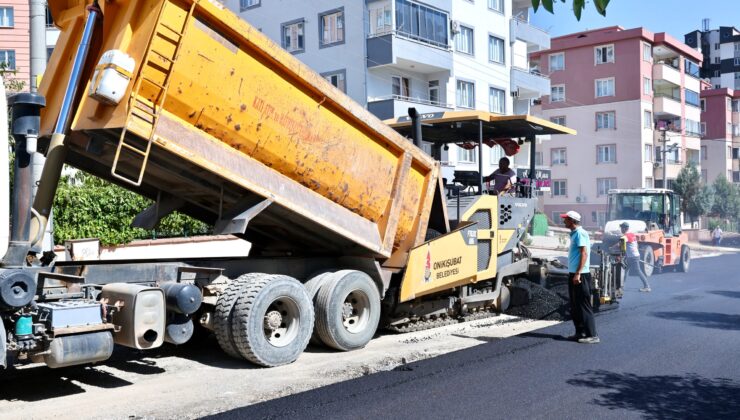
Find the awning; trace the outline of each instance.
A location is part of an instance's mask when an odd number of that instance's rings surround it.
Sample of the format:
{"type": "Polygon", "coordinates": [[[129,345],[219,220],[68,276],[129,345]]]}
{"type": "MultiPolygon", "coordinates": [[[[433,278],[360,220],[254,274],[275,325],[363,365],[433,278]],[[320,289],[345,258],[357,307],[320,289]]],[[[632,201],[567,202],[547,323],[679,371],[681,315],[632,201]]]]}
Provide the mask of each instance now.
{"type": "MultiPolygon", "coordinates": [[[[420,114],[423,131],[423,140],[428,142],[441,143],[456,143],[468,141],[478,141],[482,130],[483,139],[520,138],[524,140],[538,135],[578,134],[575,130],[546,120],[529,115],[519,115],[505,116],[479,111],[451,111],[444,112],[420,114]]],[[[404,116],[384,121],[384,122],[404,136],[410,137],[412,129],[410,116],[404,116]]]]}

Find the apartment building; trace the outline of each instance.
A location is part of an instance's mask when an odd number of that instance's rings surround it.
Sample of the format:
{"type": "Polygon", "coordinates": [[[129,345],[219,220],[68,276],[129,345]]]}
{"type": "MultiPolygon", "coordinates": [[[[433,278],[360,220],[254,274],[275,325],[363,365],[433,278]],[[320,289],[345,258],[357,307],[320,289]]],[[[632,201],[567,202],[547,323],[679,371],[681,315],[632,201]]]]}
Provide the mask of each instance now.
{"type": "Polygon", "coordinates": [[[703,56],[703,63],[701,69],[701,77],[709,79],[713,89],[726,88],[735,90],[740,89],[740,31],[734,27],[721,27],[711,30],[707,27],[709,22],[705,19],[703,30],[692,31],[684,36],[685,43],[701,52],[703,56]]]}
{"type": "Polygon", "coordinates": [[[702,125],[701,158],[701,173],[704,183],[712,183],[718,176],[724,176],[731,182],[740,183],[740,115],[740,91],[726,88],[706,90],[701,92],[702,125]]]}
{"type": "MultiPolygon", "coordinates": [[[[324,0],[308,2],[301,0],[225,0],[225,4],[354,99],[380,118],[385,119],[406,115],[411,106],[423,113],[473,109],[505,114],[528,113],[533,100],[549,92],[549,80],[529,65],[528,53],[549,48],[549,34],[529,23],[530,0],[427,0],[423,2],[412,0],[324,0]]],[[[451,146],[441,157],[459,170],[478,170],[478,151],[451,146]]],[[[497,147],[484,152],[483,172],[493,172],[503,152],[497,147]]],[[[514,166],[528,167],[528,153],[523,149],[514,160],[514,166]]]]}
{"type": "Polygon", "coordinates": [[[643,28],[628,29],[615,26],[552,38],[550,50],[532,53],[530,57],[551,80],[551,93],[541,99],[540,112],[543,117],[578,130],[577,136],[554,136],[544,147],[544,161],[552,166],[552,189],[544,204],[545,213],[554,219],[565,210],[573,209],[582,213],[585,227],[601,227],[605,221],[607,191],[617,188],[661,187],[664,169],[669,188],[683,166],[690,161],[700,165],[700,137],[701,125],[700,94],[703,82],[698,78],[702,54],[665,33],[653,33],[643,28]],[[662,162],[662,150],[666,150],[666,166],[662,162]]]}
{"type": "Polygon", "coordinates": [[[0,0],[0,61],[8,71],[16,71],[14,75],[6,75],[7,78],[13,78],[24,82],[27,87],[30,76],[30,43],[29,34],[30,12],[29,4],[28,0],[0,0]]]}

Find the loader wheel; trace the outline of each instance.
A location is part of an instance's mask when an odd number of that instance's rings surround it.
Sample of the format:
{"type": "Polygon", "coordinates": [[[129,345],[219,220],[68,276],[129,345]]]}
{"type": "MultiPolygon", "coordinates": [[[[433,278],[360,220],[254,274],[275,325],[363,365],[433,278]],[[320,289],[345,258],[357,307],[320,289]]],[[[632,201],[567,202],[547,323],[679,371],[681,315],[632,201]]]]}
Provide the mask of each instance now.
{"type": "Polygon", "coordinates": [[[681,249],[680,260],[678,265],[677,270],[681,272],[688,272],[690,263],[690,248],[686,245],[682,245],[681,249]]]}
{"type": "MultiPolygon", "coordinates": [[[[334,273],[332,272],[325,272],[311,277],[304,285],[314,307],[314,313],[317,314],[316,297],[320,288],[329,281],[334,273]]],[[[321,345],[322,343],[315,326],[310,340],[310,344],[315,345],[321,345]]]]}
{"type": "Polygon", "coordinates": [[[344,270],[334,274],[329,281],[320,288],[317,297],[316,329],[321,339],[327,346],[344,351],[352,350],[364,347],[374,335],[378,325],[381,309],[379,292],[373,280],[365,273],[353,270],[344,270]]]}
{"type": "Polygon", "coordinates": [[[240,359],[242,358],[235,346],[231,328],[234,306],[245,284],[264,275],[261,273],[247,273],[228,283],[223,293],[219,295],[214,313],[214,321],[213,325],[216,338],[219,345],[225,353],[232,357],[240,359]]]}
{"type": "Polygon", "coordinates": [[[297,359],[307,346],[314,326],[314,312],[311,300],[304,286],[294,278],[283,275],[265,275],[246,284],[234,308],[232,327],[235,345],[239,353],[250,362],[267,367],[277,366],[292,363],[297,359]]]}
{"type": "Polygon", "coordinates": [[[646,277],[650,277],[654,272],[655,258],[653,250],[650,246],[643,246],[640,250],[640,255],[643,262],[640,264],[646,277]]]}

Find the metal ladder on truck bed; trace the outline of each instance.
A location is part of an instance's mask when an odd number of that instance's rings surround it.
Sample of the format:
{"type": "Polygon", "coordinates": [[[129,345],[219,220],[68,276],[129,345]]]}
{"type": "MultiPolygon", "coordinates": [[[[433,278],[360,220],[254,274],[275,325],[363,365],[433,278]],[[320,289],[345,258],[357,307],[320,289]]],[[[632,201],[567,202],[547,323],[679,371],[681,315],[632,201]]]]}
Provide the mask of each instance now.
{"type": "Polygon", "coordinates": [[[194,0],[186,14],[182,14],[173,26],[172,17],[178,13],[168,13],[169,22],[165,23],[163,19],[169,7],[177,7],[167,1],[160,11],[154,33],[143,59],[136,82],[129,99],[128,112],[126,120],[119,139],[111,169],[111,175],[118,179],[135,186],[141,185],[150,154],[155,130],[166,99],[174,65],[178,58],[183,39],[198,1],[194,0]],[[145,142],[135,138],[127,139],[126,134],[136,118],[138,126],[146,126],[145,142]],[[145,83],[155,92],[151,99],[151,105],[145,100],[141,99],[139,95],[145,83]],[[155,50],[155,42],[157,38],[172,45],[171,53],[155,50]],[[122,171],[120,166],[122,155],[127,155],[126,163],[133,164],[135,169],[127,174],[122,171]],[[154,73],[160,74],[160,79],[155,78],[154,73]]]}

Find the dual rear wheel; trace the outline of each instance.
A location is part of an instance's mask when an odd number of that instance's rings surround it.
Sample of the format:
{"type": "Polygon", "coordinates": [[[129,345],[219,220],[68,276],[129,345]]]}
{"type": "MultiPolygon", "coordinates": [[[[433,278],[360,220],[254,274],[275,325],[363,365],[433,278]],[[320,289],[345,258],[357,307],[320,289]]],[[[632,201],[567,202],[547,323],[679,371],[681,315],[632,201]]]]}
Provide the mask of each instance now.
{"type": "Polygon", "coordinates": [[[346,351],[364,347],[375,334],[380,316],[380,297],[376,285],[367,274],[352,270],[345,270],[334,273],[324,273],[314,277],[304,285],[290,276],[255,273],[246,274],[228,283],[218,300],[214,314],[214,331],[219,344],[226,353],[235,358],[243,358],[262,366],[270,367],[291,363],[296,360],[306,347],[313,334],[314,342],[322,342],[328,346],[339,350],[346,351]]]}

